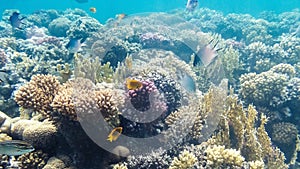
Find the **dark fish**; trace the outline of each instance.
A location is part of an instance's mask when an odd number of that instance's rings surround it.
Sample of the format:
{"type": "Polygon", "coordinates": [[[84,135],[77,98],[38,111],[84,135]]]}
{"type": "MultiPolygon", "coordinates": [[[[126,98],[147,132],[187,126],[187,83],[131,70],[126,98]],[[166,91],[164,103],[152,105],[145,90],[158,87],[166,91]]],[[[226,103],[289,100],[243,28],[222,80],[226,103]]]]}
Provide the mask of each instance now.
{"type": "Polygon", "coordinates": [[[26,17],[20,18],[19,17],[20,13],[16,12],[13,12],[13,13],[10,17],[9,19],[12,26],[14,28],[23,29],[19,26],[21,26],[22,23],[23,25],[22,20],[26,17]]]}
{"type": "Polygon", "coordinates": [[[16,156],[25,154],[31,152],[35,150],[32,145],[24,141],[18,140],[10,140],[8,141],[4,141],[0,142],[0,154],[2,154],[12,156],[16,156]]]}
{"type": "Polygon", "coordinates": [[[195,9],[198,5],[198,0],[188,0],[186,6],[186,10],[190,12],[194,11],[195,9]]]}
{"type": "Polygon", "coordinates": [[[87,0],[75,0],[79,3],[87,3],[89,1],[87,0]]]}
{"type": "Polygon", "coordinates": [[[79,51],[77,50],[79,50],[86,39],[87,38],[71,38],[67,45],[65,46],[69,51],[71,53],[75,53],[79,51]]]}

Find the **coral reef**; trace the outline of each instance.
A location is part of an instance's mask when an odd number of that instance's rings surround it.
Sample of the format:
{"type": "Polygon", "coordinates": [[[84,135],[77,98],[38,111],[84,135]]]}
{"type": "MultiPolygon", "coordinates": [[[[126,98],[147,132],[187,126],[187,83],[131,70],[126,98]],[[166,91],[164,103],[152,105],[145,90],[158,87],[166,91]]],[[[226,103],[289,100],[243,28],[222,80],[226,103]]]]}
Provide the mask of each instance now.
{"type": "MultiPolygon", "coordinates": [[[[36,150],[10,161],[19,163],[19,168],[37,168],[52,169],[67,168],[71,169],[80,168],[88,169],[113,167],[118,168],[248,168],[280,168],[297,167],[299,154],[300,62],[300,44],[299,37],[294,35],[300,18],[299,10],[279,14],[266,12],[257,17],[246,14],[225,14],[205,8],[200,8],[190,14],[180,9],[171,14],[155,13],[144,16],[127,16],[123,19],[111,19],[104,26],[82,9],[53,10],[40,10],[26,16],[22,29],[12,29],[9,18],[14,10],[4,10],[0,24],[0,110],[6,113],[0,113],[0,140],[23,140],[33,145],[36,150]],[[77,53],[71,54],[65,46],[72,37],[86,40],[77,53]],[[117,127],[123,128],[118,139],[112,142],[107,141],[107,134],[117,127]],[[143,86],[134,90],[128,89],[125,84],[127,78],[138,80],[143,86]],[[150,143],[159,145],[139,148],[146,142],[126,140],[128,138],[147,139],[161,135],[150,143]],[[87,132],[83,123],[96,131],[95,137],[101,136],[102,141],[96,140],[87,132]],[[111,145],[110,149],[100,146],[98,142],[111,145]],[[228,83],[233,87],[228,96],[228,83]],[[233,94],[239,94],[237,99],[233,94]],[[205,59],[210,60],[208,65],[205,59]]],[[[7,168],[10,164],[6,156],[0,156],[0,167],[7,168]]]]}
{"type": "Polygon", "coordinates": [[[32,109],[39,112],[44,113],[42,114],[47,115],[50,110],[51,112],[51,107],[50,105],[52,102],[55,96],[58,92],[59,90],[60,84],[56,78],[54,76],[50,75],[36,75],[32,77],[30,82],[23,86],[16,92],[15,97],[15,101],[21,106],[25,108],[32,109]]]}
{"type": "Polygon", "coordinates": [[[49,122],[44,121],[44,122],[35,121],[29,120],[18,120],[20,121],[14,123],[13,127],[11,132],[15,139],[16,138],[26,141],[31,144],[36,148],[34,149],[40,149],[47,150],[47,152],[51,152],[55,147],[57,140],[57,135],[58,135],[56,126],[55,126],[49,122]]]}
{"type": "Polygon", "coordinates": [[[286,160],[288,163],[292,162],[292,159],[295,158],[295,154],[297,156],[295,153],[297,150],[297,141],[298,133],[299,133],[296,126],[294,124],[286,122],[280,122],[282,123],[277,123],[272,125],[272,129],[271,136],[273,143],[280,148],[280,150],[284,152],[286,159],[286,160]]]}
{"type": "Polygon", "coordinates": [[[64,17],[58,17],[60,18],[55,19],[52,21],[50,23],[48,27],[49,33],[53,36],[62,37],[66,37],[67,35],[66,33],[68,29],[69,31],[71,21],[68,19],[64,17]]]}
{"type": "Polygon", "coordinates": [[[48,159],[49,159],[48,155],[40,150],[19,156],[17,160],[20,161],[19,167],[26,169],[33,169],[31,168],[42,169],[46,164],[48,159]]]}
{"type": "Polygon", "coordinates": [[[195,164],[197,160],[197,159],[194,154],[191,153],[185,150],[186,151],[182,151],[178,158],[176,156],[171,163],[170,167],[168,168],[171,169],[186,169],[193,168],[193,167],[195,164]]]}
{"type": "Polygon", "coordinates": [[[79,18],[75,21],[70,24],[70,28],[66,31],[68,37],[75,38],[86,38],[90,36],[92,34],[90,33],[96,32],[100,29],[102,25],[95,19],[91,17],[85,16],[86,17],[81,17],[79,18]]]}
{"type": "Polygon", "coordinates": [[[258,106],[262,106],[266,107],[271,106],[275,107],[282,104],[282,98],[286,87],[290,78],[295,72],[294,68],[291,65],[285,64],[274,66],[274,67],[268,71],[260,73],[261,74],[251,73],[245,74],[240,77],[241,88],[239,92],[241,97],[248,103],[253,103],[258,106]]]}
{"type": "Polygon", "coordinates": [[[234,149],[225,149],[225,146],[219,146],[215,145],[211,147],[209,147],[207,148],[205,152],[206,152],[206,157],[208,161],[208,164],[212,166],[214,168],[218,168],[222,165],[223,166],[229,165],[230,166],[237,167],[241,167],[245,159],[241,156],[240,152],[234,149]]]}

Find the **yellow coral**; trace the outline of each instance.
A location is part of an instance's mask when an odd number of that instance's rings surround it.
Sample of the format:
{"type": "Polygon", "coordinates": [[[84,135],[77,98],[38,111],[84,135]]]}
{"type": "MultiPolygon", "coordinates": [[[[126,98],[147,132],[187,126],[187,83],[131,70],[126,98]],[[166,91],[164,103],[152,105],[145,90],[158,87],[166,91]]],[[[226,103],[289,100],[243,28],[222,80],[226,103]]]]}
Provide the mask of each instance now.
{"type": "Polygon", "coordinates": [[[205,152],[207,153],[206,157],[208,161],[208,163],[214,167],[219,167],[224,164],[229,164],[229,165],[241,167],[245,159],[241,156],[240,151],[238,151],[234,149],[226,149],[225,146],[219,146],[215,145],[207,148],[205,152]]]}
{"type": "Polygon", "coordinates": [[[128,169],[127,166],[126,166],[123,164],[117,164],[113,166],[113,169],[128,169]]]}
{"type": "Polygon", "coordinates": [[[170,169],[189,169],[191,168],[196,164],[197,160],[197,159],[194,154],[193,154],[186,150],[184,150],[179,156],[179,158],[175,157],[172,162],[169,168],[170,169]]]}
{"type": "Polygon", "coordinates": [[[262,161],[250,161],[249,164],[250,169],[264,169],[264,162],[262,161]]]}

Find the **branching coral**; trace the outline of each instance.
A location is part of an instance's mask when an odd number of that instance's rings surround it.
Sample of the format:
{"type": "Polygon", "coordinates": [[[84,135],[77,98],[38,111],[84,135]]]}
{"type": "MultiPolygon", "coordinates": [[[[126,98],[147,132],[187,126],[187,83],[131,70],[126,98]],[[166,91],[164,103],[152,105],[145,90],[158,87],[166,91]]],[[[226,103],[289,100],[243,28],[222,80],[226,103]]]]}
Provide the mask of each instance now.
{"type": "Polygon", "coordinates": [[[47,154],[40,150],[39,150],[37,151],[36,151],[19,156],[17,160],[20,162],[19,167],[21,167],[23,169],[30,169],[34,168],[37,169],[41,169],[45,166],[48,159],[48,154],[47,154]]]}
{"type": "Polygon", "coordinates": [[[55,77],[51,75],[36,75],[32,77],[30,82],[23,86],[19,88],[15,95],[15,101],[21,106],[25,108],[32,109],[39,112],[44,113],[42,114],[47,115],[52,109],[50,105],[52,102],[55,96],[58,92],[59,90],[60,84],[56,78],[57,77],[55,77]]]}
{"type": "MultiPolygon", "coordinates": [[[[248,103],[253,103],[258,106],[273,106],[275,107],[281,104],[280,99],[282,98],[282,94],[284,91],[286,85],[287,85],[289,78],[285,73],[290,73],[288,72],[283,72],[284,74],[280,73],[278,67],[274,67],[274,69],[269,70],[271,71],[264,72],[260,74],[251,73],[243,75],[240,78],[241,88],[239,92],[242,98],[248,103]],[[275,71],[279,71],[278,73],[275,71]]],[[[280,67],[286,66],[285,65],[285,64],[280,65],[280,67]]],[[[284,69],[285,68],[281,69],[283,71],[284,69]]],[[[291,69],[286,69],[289,70],[291,69]]]]}
{"type": "Polygon", "coordinates": [[[106,120],[114,126],[118,126],[118,110],[116,104],[112,95],[111,90],[108,89],[104,90],[97,90],[94,85],[90,80],[82,78],[78,78],[71,80],[63,85],[53,100],[51,106],[60,116],[65,117],[76,122],[78,117],[77,113],[88,115],[91,110],[91,115],[96,115],[93,112],[97,114],[97,112],[102,114],[106,120]]]}
{"type": "Polygon", "coordinates": [[[280,122],[282,123],[277,123],[272,125],[272,129],[271,136],[272,140],[280,149],[280,150],[284,152],[286,159],[287,163],[291,162],[291,159],[296,158],[293,156],[297,155],[295,154],[297,147],[296,148],[297,144],[298,131],[295,125],[287,122],[280,122]]]}
{"type": "Polygon", "coordinates": [[[230,96],[227,103],[228,108],[225,114],[225,123],[222,128],[224,128],[217,135],[212,138],[213,140],[212,144],[223,145],[229,146],[228,148],[234,147],[241,150],[241,154],[245,159],[245,161],[263,161],[266,167],[271,167],[287,168],[287,166],[284,162],[285,159],[283,154],[278,148],[274,148],[268,135],[264,127],[267,121],[266,115],[262,115],[260,119],[260,126],[256,129],[254,126],[257,120],[257,113],[253,106],[249,106],[247,112],[243,109],[242,104],[237,102],[237,98],[230,96]],[[228,130],[228,127],[233,129],[233,131],[228,130]],[[228,145],[228,139],[230,139],[230,145],[228,145]],[[238,147],[234,145],[238,145],[238,147]]]}
{"type": "Polygon", "coordinates": [[[206,157],[208,161],[208,164],[215,168],[215,167],[218,168],[222,165],[222,166],[226,166],[226,164],[227,164],[234,167],[235,166],[241,167],[245,159],[241,156],[240,152],[234,149],[225,149],[225,146],[220,146],[214,145],[216,146],[208,147],[205,152],[207,153],[206,157]]]}
{"type": "Polygon", "coordinates": [[[92,58],[84,58],[78,55],[77,56],[75,59],[75,68],[74,73],[75,77],[81,77],[89,79],[93,82],[95,83],[108,82],[108,83],[113,81],[113,70],[109,63],[101,64],[98,58],[90,59],[92,58]]]}
{"type": "Polygon", "coordinates": [[[182,151],[178,158],[176,156],[173,160],[170,165],[169,169],[188,169],[193,168],[193,167],[197,161],[197,159],[194,154],[191,153],[185,150],[186,151],[182,151]]]}

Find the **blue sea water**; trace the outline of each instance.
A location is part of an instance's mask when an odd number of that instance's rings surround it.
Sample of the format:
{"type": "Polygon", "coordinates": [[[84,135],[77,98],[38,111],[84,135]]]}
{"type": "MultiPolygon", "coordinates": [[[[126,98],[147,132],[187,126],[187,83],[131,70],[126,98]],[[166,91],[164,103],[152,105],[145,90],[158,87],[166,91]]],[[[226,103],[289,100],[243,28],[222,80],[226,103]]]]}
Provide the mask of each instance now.
{"type": "MultiPolygon", "coordinates": [[[[116,14],[122,13],[131,14],[149,12],[166,12],[174,9],[181,8],[185,8],[186,0],[91,0],[87,3],[79,3],[74,0],[44,0],[40,1],[36,0],[0,0],[0,14],[6,9],[19,9],[23,13],[28,14],[41,9],[51,9],[64,10],[68,8],[79,8],[89,12],[89,7],[96,7],[98,12],[91,15],[96,18],[101,22],[105,22],[109,18],[114,18],[116,14]]],[[[224,14],[231,13],[247,13],[256,16],[261,12],[266,10],[269,11],[273,11],[277,13],[285,12],[300,7],[300,1],[298,0],[229,0],[199,0],[199,7],[205,7],[223,12],[224,14]]]]}

